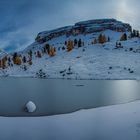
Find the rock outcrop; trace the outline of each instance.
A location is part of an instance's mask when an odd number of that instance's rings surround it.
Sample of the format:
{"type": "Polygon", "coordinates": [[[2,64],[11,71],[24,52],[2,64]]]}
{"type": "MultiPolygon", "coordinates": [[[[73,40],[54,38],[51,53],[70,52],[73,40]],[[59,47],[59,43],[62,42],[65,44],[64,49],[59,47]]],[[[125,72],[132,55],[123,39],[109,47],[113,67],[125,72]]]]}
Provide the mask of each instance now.
{"type": "Polygon", "coordinates": [[[39,33],[37,37],[36,36],[36,41],[40,43],[43,43],[56,37],[63,36],[61,35],[71,36],[71,35],[75,36],[81,34],[87,34],[96,32],[100,32],[106,30],[111,30],[119,32],[129,32],[133,29],[132,28],[129,24],[121,22],[122,21],[118,21],[115,19],[99,19],[95,20],[92,20],[80,22],[77,23],[73,26],[68,26],[64,27],[49,31],[47,31],[39,33]]]}

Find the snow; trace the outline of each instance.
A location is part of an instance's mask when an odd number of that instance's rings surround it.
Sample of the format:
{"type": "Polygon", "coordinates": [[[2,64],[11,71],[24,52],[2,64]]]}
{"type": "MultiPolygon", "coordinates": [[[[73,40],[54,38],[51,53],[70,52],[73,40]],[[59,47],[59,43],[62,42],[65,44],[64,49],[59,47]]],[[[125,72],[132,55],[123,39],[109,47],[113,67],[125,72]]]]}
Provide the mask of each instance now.
{"type": "Polygon", "coordinates": [[[62,32],[67,30],[67,31],[71,29],[72,29],[73,26],[65,26],[67,27],[63,27],[53,30],[42,32],[41,31],[38,35],[41,37],[43,37],[52,33],[62,32]]]}
{"type": "MultiPolygon", "coordinates": [[[[102,45],[100,44],[93,45],[90,43],[92,39],[92,38],[96,38],[97,34],[93,35],[91,34],[86,36],[82,36],[82,35],[76,37],[77,39],[82,38],[80,39],[85,39],[85,46],[81,48],[76,48],[71,51],[72,52],[62,51],[63,50],[59,51],[57,49],[56,56],[52,57],[45,55],[41,58],[34,58],[33,61],[33,65],[31,66],[27,66],[27,70],[25,72],[22,67],[23,66],[16,66],[9,68],[0,71],[0,75],[18,76],[35,77],[36,77],[36,73],[38,73],[41,68],[43,72],[46,73],[47,77],[45,78],[50,78],[73,79],[135,79],[139,80],[140,78],[140,57],[139,52],[140,54],[140,40],[137,38],[132,39],[127,41],[121,41],[123,48],[119,49],[115,49],[116,44],[115,40],[118,40],[122,33],[110,31],[111,30],[107,30],[104,34],[109,35],[111,35],[111,42],[102,45]],[[129,51],[130,48],[133,48],[133,51],[129,51]],[[69,67],[71,67],[71,71],[69,72],[69,67]],[[67,71],[63,73],[60,72],[63,71],[67,71]],[[66,74],[68,73],[72,73],[73,74],[66,74]],[[130,72],[133,71],[133,73],[130,72]]],[[[56,39],[50,41],[49,43],[53,45],[58,47],[62,47],[63,46],[60,42],[65,42],[63,41],[67,39],[66,38],[65,36],[61,36],[63,37],[55,38],[56,39]]],[[[40,48],[41,46],[36,44],[35,49],[35,50],[40,48]]],[[[74,37],[70,36],[67,40],[70,38],[70,39],[74,39],[74,37]]]]}
{"type": "MultiPolygon", "coordinates": [[[[83,25],[96,24],[109,23],[117,23],[115,22],[120,23],[120,22],[119,22],[115,19],[98,19],[96,20],[91,20],[79,22],[74,25],[83,25]]],[[[121,23],[122,23],[123,22],[121,22],[121,23]]]]}
{"type": "Polygon", "coordinates": [[[27,112],[31,113],[35,112],[36,108],[36,106],[34,102],[30,101],[26,104],[26,106],[27,112]]]}
{"type": "Polygon", "coordinates": [[[139,107],[140,105],[140,101],[135,101],[135,102],[124,104],[105,107],[92,109],[88,110],[82,110],[71,114],[59,115],[55,116],[33,117],[16,117],[12,118],[8,117],[0,117],[0,139],[3,140],[12,140],[10,139],[19,140],[107,140],[139,140],[140,138],[140,111],[139,107]]]}
{"type": "MultiPolygon", "coordinates": [[[[53,47],[55,47],[56,51],[56,55],[54,57],[50,57],[46,54],[43,55],[42,58],[37,58],[33,55],[33,65],[24,64],[20,66],[9,67],[5,69],[0,69],[0,76],[31,77],[39,77],[38,74],[40,70],[41,70],[45,78],[66,79],[133,79],[140,80],[140,42],[140,38],[132,38],[125,41],[120,41],[123,47],[124,48],[116,49],[116,42],[120,40],[121,37],[124,32],[118,32],[111,30],[105,30],[99,32],[95,32],[87,34],[80,34],[76,36],[69,36],[63,35],[52,39],[48,41],[41,44],[37,42],[34,42],[23,51],[19,52],[22,56],[28,57],[28,51],[32,50],[33,54],[37,51],[42,51],[45,44],[48,43],[53,47]],[[66,47],[64,42],[69,40],[69,39],[73,40],[75,39],[84,41],[84,45],[80,48],[75,47],[71,52],[67,52],[66,50],[62,50],[62,47],[66,47]],[[110,42],[103,44],[91,44],[95,38],[98,38],[99,34],[105,35],[110,38],[110,42]],[[26,70],[24,69],[25,65],[26,65],[26,70]]],[[[109,24],[114,24],[114,26],[130,26],[114,19],[103,19],[101,20],[94,20],[83,22],[78,23],[81,24],[87,24],[87,27],[91,27],[102,24],[107,26],[109,24]],[[96,21],[99,24],[95,24],[96,21]]],[[[69,30],[72,26],[65,26],[67,27],[60,28],[52,31],[55,32],[63,30],[69,30]]],[[[47,37],[45,36],[51,31],[46,31],[39,34],[43,37],[47,37]]],[[[125,33],[129,36],[130,32],[125,33]]]]}
{"type": "Polygon", "coordinates": [[[122,28],[126,30],[124,31],[130,31],[131,26],[128,24],[124,23],[120,21],[118,21],[114,19],[98,19],[96,20],[92,20],[80,22],[76,23],[75,26],[83,26],[87,28],[84,28],[88,31],[86,32],[91,32],[87,29],[90,29],[92,31],[96,31],[100,30],[102,31],[104,29],[113,29],[122,28]]]}

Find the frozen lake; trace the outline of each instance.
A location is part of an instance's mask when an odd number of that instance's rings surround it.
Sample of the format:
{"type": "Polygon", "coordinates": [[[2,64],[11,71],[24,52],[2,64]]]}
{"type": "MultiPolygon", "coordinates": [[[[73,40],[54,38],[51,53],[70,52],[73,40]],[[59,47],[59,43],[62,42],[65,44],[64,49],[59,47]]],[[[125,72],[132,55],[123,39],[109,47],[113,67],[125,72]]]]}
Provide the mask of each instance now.
{"type": "Polygon", "coordinates": [[[86,109],[104,106],[116,104],[124,103],[140,99],[140,82],[136,81],[122,80],[124,81],[116,80],[112,80],[108,81],[104,80],[66,80],[44,79],[22,78],[16,78],[9,77],[5,78],[0,78],[0,116],[30,116],[51,115],[69,113],[82,109],[86,109]],[[30,114],[23,111],[24,105],[31,100],[36,104],[37,108],[36,112],[30,114]]]}

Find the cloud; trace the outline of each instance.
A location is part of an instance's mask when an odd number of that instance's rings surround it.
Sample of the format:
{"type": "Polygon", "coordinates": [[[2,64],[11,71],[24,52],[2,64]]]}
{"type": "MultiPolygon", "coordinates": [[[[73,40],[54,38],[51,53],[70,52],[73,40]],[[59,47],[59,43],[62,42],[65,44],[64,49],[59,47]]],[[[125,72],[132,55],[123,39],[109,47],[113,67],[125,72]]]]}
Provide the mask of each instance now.
{"type": "Polygon", "coordinates": [[[120,0],[122,1],[118,3],[116,7],[116,11],[115,14],[116,12],[116,17],[118,20],[122,20],[122,21],[130,23],[134,28],[140,29],[140,27],[138,23],[139,21],[139,17],[138,12],[140,7],[138,7],[136,6],[140,4],[140,2],[137,0],[133,0],[133,3],[132,0],[120,0]]]}
{"type": "Polygon", "coordinates": [[[99,18],[117,18],[124,21],[132,23],[136,28],[140,28],[139,24],[139,16],[138,12],[140,7],[139,8],[140,3],[139,0],[102,0],[47,0],[0,0],[0,47],[8,51],[12,51],[17,49],[24,48],[34,41],[34,39],[38,32],[45,31],[43,30],[48,30],[63,26],[70,25],[82,20],[94,19],[99,18]]]}

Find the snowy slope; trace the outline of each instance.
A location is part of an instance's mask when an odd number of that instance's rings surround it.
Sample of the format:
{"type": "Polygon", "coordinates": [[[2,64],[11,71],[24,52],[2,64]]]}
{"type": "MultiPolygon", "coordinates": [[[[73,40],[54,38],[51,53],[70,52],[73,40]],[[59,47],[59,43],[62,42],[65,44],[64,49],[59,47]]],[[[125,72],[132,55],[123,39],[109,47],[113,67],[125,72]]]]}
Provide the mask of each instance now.
{"type": "Polygon", "coordinates": [[[140,79],[140,38],[131,38],[126,41],[120,41],[123,47],[123,48],[116,49],[116,42],[120,40],[122,34],[127,33],[128,37],[130,34],[130,30],[129,32],[130,25],[112,19],[110,20],[93,20],[85,22],[81,22],[74,25],[76,26],[69,26],[51,31],[42,32],[38,34],[43,38],[46,38],[51,35],[58,32],[68,31],[72,28],[79,26],[86,26],[85,33],[81,33],[76,35],[71,35],[67,36],[67,34],[59,35],[61,36],[54,37],[47,41],[41,42],[36,41],[25,49],[25,50],[18,53],[24,56],[28,57],[28,52],[32,49],[33,54],[37,51],[43,51],[43,48],[45,45],[47,43],[56,49],[56,54],[53,58],[46,54],[42,54],[42,58],[38,58],[33,55],[33,60],[32,58],[33,65],[23,64],[19,66],[15,65],[13,67],[9,67],[0,70],[0,75],[19,76],[23,76],[40,77],[39,74],[43,75],[46,78],[53,78],[76,79],[140,79]],[[71,51],[67,53],[65,42],[69,40],[73,40],[76,39],[80,39],[84,42],[84,46],[80,48],[76,47],[71,51]],[[110,41],[103,44],[94,44],[90,43],[96,38],[97,39],[100,34],[110,37],[110,41]],[[88,33],[88,28],[91,27],[96,28],[97,24],[100,25],[101,31],[88,33]],[[117,28],[120,27],[127,31],[123,32],[112,30],[112,26],[117,28]],[[62,47],[65,47],[65,50],[62,50],[62,47]],[[108,29],[108,26],[111,27],[111,29],[108,29]],[[25,65],[27,70],[24,70],[25,65]]]}
{"type": "Polygon", "coordinates": [[[0,117],[0,139],[3,140],[59,140],[139,140],[140,138],[140,111],[139,107],[140,105],[140,101],[139,101],[131,103],[125,104],[106,107],[99,108],[88,110],[81,110],[81,111],[70,114],[53,116],[47,117],[39,117],[31,118],[33,117],[23,118],[17,118],[19,117],[14,118],[0,117]]]}

